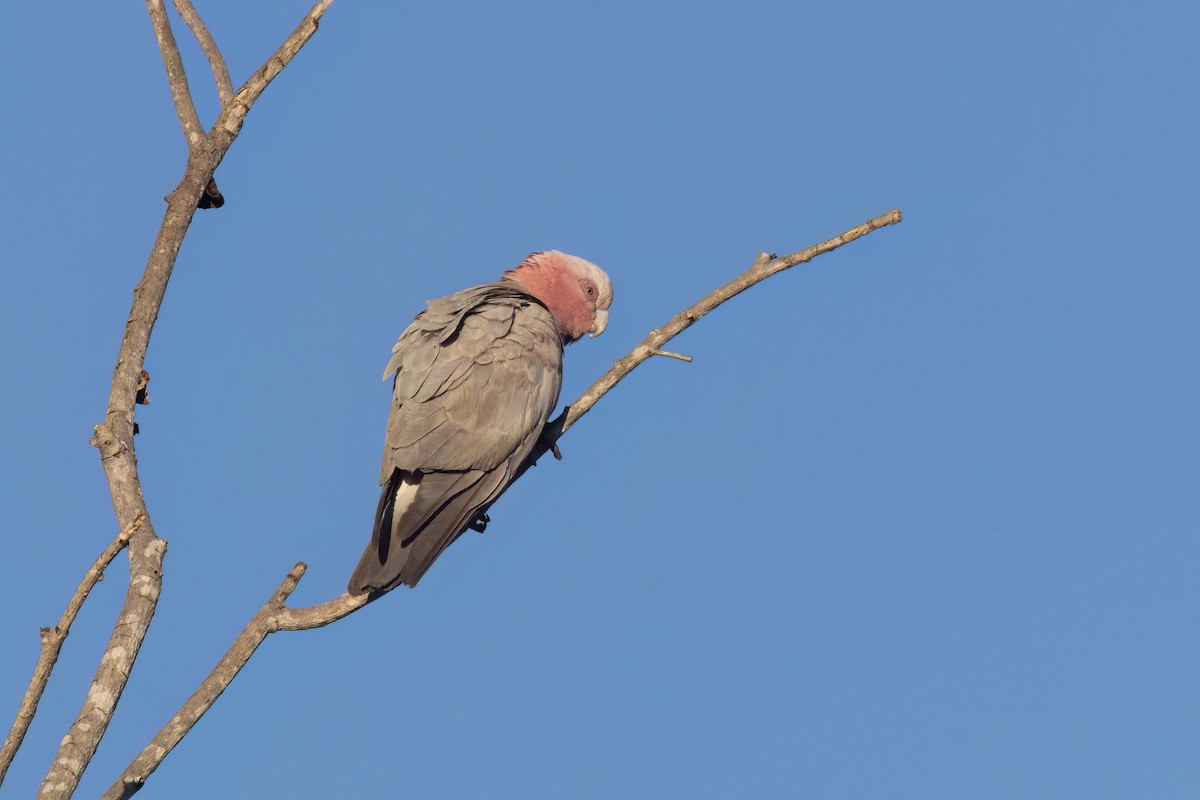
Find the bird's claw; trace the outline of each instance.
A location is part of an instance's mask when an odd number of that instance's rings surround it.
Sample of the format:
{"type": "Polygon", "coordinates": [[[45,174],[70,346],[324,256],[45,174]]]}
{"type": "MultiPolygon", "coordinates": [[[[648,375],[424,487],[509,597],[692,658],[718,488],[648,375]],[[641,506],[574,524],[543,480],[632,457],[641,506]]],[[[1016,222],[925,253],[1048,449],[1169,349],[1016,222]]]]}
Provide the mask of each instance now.
{"type": "Polygon", "coordinates": [[[468,528],[476,532],[481,533],[485,532],[487,525],[491,522],[488,513],[480,512],[473,521],[468,524],[468,528]]]}
{"type": "Polygon", "coordinates": [[[556,418],[547,422],[539,436],[539,446],[535,452],[541,454],[549,451],[557,461],[563,459],[562,453],[557,444],[558,440],[562,434],[564,424],[570,407],[564,407],[563,412],[556,418]]]}

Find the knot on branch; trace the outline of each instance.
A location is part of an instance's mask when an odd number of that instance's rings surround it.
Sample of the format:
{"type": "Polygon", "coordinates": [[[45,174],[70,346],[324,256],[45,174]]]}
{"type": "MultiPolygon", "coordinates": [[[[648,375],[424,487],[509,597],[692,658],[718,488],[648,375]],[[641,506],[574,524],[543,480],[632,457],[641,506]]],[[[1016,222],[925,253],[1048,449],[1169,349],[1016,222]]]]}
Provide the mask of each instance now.
{"type": "Polygon", "coordinates": [[[103,460],[107,461],[117,457],[130,449],[123,439],[115,433],[110,422],[104,422],[94,427],[93,437],[89,440],[91,444],[99,449],[103,460]]]}

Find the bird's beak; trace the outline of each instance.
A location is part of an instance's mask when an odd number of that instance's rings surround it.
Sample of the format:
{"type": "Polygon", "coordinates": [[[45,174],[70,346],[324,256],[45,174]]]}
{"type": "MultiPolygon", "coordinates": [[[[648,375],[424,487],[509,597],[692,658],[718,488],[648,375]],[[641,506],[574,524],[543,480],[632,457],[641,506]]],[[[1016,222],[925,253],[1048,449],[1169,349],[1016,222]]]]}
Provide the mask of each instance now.
{"type": "Polygon", "coordinates": [[[593,338],[603,333],[607,327],[609,314],[608,310],[602,309],[598,309],[595,313],[594,323],[589,332],[589,336],[593,338]]]}

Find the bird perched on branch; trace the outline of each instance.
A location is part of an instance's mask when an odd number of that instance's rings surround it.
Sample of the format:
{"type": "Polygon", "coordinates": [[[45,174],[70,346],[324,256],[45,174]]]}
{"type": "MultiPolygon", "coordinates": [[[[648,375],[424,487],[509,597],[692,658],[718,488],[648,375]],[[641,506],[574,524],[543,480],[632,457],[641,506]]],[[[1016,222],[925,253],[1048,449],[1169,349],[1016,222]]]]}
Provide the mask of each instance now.
{"type": "Polygon", "coordinates": [[[613,294],[609,278],[599,267],[583,259],[557,251],[535,252],[496,282],[474,287],[433,301],[400,336],[383,377],[395,376],[380,482],[383,487],[370,542],[350,580],[348,590],[354,594],[386,591],[400,584],[415,586],[439,555],[485,511],[513,481],[536,444],[559,398],[563,348],[586,334],[598,335],[605,330],[613,294]]]}

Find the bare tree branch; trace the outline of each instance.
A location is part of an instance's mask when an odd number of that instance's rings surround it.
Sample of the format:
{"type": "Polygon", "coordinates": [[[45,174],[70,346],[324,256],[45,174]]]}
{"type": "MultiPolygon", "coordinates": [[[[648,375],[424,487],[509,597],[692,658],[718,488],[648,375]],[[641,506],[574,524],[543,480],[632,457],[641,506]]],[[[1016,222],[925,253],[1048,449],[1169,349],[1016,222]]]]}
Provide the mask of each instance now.
{"type": "MultiPolygon", "coordinates": [[[[130,583],[126,599],[79,715],[64,738],[39,792],[39,798],[70,798],[105,733],[151,623],[162,586],[162,565],[167,543],[158,538],[147,515],[134,453],[134,406],[148,378],[143,367],[150,338],[173,267],[196,208],[220,205],[213,174],[242,127],[250,108],[314,33],[333,0],[319,1],[272,56],[234,93],[226,64],[216,43],[189,0],[174,0],[176,9],[195,35],[213,70],[222,110],[207,135],[201,126],[163,0],[146,0],[176,109],[188,143],[189,157],[181,182],[167,199],[168,206],[142,278],[137,287],[114,373],[105,421],[96,427],[93,443],[99,448],[121,532],[86,573],[57,626],[42,630],[42,651],[11,731],[0,751],[0,782],[25,735],[73,621],[92,588],[121,548],[130,549],[130,583]]],[[[205,681],[104,794],[106,799],[131,797],[218,698],[272,632],[305,630],[330,624],[382,596],[345,594],[312,608],[289,608],[285,605],[307,569],[300,562],[245,627],[205,681]]],[[[554,448],[555,441],[634,368],[654,355],[691,360],[660,348],[708,312],[760,281],[902,219],[896,209],[825,242],[782,258],[761,253],[748,272],[713,292],[657,329],[605,374],[559,417],[529,462],[554,448]]]]}
{"type": "Polygon", "coordinates": [[[180,185],[167,197],[168,205],[141,280],[134,290],[134,299],[116,363],[105,421],[96,427],[93,441],[99,449],[118,522],[125,529],[141,518],[129,541],[130,581],[125,601],[80,713],[62,741],[37,796],[46,800],[70,797],[103,737],[152,620],[162,586],[162,562],[167,542],[157,537],[147,511],[138,474],[134,443],[134,409],[149,340],[180,248],[198,204],[215,171],[240,130],[250,108],[270,82],[312,36],[332,0],[318,2],[288,38],[224,108],[210,134],[192,142],[191,121],[198,125],[178,53],[161,0],[146,0],[180,115],[189,140],[189,159],[180,185]]]}
{"type": "MultiPolygon", "coordinates": [[[[588,412],[598,400],[639,365],[654,355],[664,355],[660,350],[664,345],[699,319],[736,295],[770,277],[844,245],[883,227],[898,223],[903,219],[899,208],[889,212],[866,222],[836,237],[789,255],[777,257],[773,254],[761,253],[747,271],[727,284],[715,290],[673,318],[665,325],[650,332],[646,339],[599,379],[574,403],[569,406],[559,435],[565,432],[588,412]]],[[[549,446],[539,446],[538,457],[549,450],[549,446]]]]}
{"type": "Polygon", "coordinates": [[[125,800],[141,789],[147,779],[231,683],[267,636],[274,632],[304,630],[327,625],[368,604],[376,596],[344,594],[320,606],[296,609],[284,607],[284,603],[295,589],[308,567],[302,562],[295,566],[272,597],[251,619],[215,667],[192,695],[102,796],[100,800],[125,800]]]}
{"type": "Polygon", "coordinates": [[[267,61],[238,89],[232,102],[223,109],[210,135],[215,136],[220,128],[232,139],[236,137],[250,108],[269,84],[287,65],[317,30],[320,20],[334,0],[322,0],[315,5],[292,33],[267,61]]]}
{"type": "MultiPolygon", "coordinates": [[[[252,618],[214,669],[182,707],[148,744],[100,800],[125,800],[136,793],[169,752],[175,747],[230,684],[267,636],[278,631],[301,631],[324,626],[340,619],[381,597],[383,593],[364,595],[343,594],[320,605],[303,608],[287,608],[284,603],[305,573],[306,565],[301,562],[291,571],[275,594],[252,618]]],[[[754,285],[793,266],[813,259],[878,229],[901,221],[901,211],[894,210],[831,239],[780,259],[765,253],[759,255],[749,270],[729,283],[715,290],[656,330],[596,382],[551,425],[556,432],[539,443],[535,458],[550,451],[558,437],[592,408],[599,399],[644,361],[655,355],[679,358],[678,354],[662,351],[660,347],[721,304],[754,285]]]]}
{"type": "MultiPolygon", "coordinates": [[[[103,800],[125,800],[141,789],[145,782],[163,760],[223,692],[269,634],[281,629],[280,622],[288,610],[283,605],[298,584],[306,569],[306,565],[300,562],[289,574],[271,598],[255,615],[239,635],[215,668],[174,716],[134,760],[116,782],[101,796],[103,800]]],[[[361,601],[354,607],[359,607],[366,602],[366,598],[356,598],[361,601]]]]}
{"type": "Polygon", "coordinates": [[[36,713],[40,700],[74,620],[91,590],[103,577],[104,571],[120,551],[124,549],[133,533],[143,522],[145,517],[138,517],[130,528],[121,531],[112,543],[108,545],[85,574],[56,626],[41,629],[41,651],[28,687],[19,707],[13,724],[0,752],[0,784],[2,784],[7,771],[22,743],[29,726],[36,713]]]}
{"type": "Polygon", "coordinates": [[[659,350],[655,350],[650,354],[674,359],[690,363],[693,361],[692,357],[686,355],[668,351],[659,350]]]}
{"type": "Polygon", "coordinates": [[[209,63],[214,76],[220,104],[223,108],[233,99],[233,88],[227,65],[213,37],[189,0],[174,0],[175,8],[196,38],[209,63]]]}
{"type": "Polygon", "coordinates": [[[191,95],[182,59],[172,32],[168,16],[162,0],[147,0],[147,5],[155,34],[167,73],[169,86],[176,109],[189,149],[193,151],[199,147],[204,138],[204,132],[191,95]]]}

